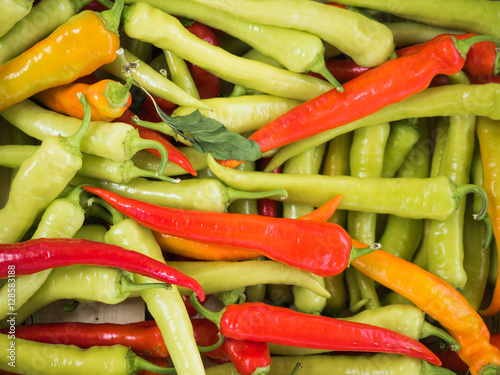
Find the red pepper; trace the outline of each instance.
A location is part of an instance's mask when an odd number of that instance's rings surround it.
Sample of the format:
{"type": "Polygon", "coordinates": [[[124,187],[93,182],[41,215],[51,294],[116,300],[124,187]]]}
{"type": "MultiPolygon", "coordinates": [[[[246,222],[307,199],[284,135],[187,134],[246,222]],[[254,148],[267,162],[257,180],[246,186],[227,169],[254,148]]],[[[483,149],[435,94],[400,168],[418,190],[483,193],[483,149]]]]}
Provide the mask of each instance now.
{"type": "Polygon", "coordinates": [[[222,344],[222,348],[225,354],[233,364],[239,375],[249,375],[267,373],[271,366],[272,361],[269,350],[268,344],[265,342],[258,342],[246,340],[238,340],[229,338],[225,338],[222,344]]]}
{"type": "Polygon", "coordinates": [[[122,196],[104,189],[86,186],[84,189],[102,198],[118,211],[155,231],[200,242],[220,244],[248,249],[272,259],[315,274],[319,276],[330,276],[342,272],[349,264],[351,257],[360,255],[352,245],[351,239],[345,230],[337,224],[325,222],[267,217],[266,216],[217,212],[206,212],[194,210],[176,209],[151,204],[122,196]]]}
{"type": "MultiPolygon", "coordinates": [[[[259,144],[263,153],[309,137],[324,131],[344,125],[364,117],[390,104],[396,103],[427,88],[434,77],[438,74],[452,75],[461,71],[464,66],[465,57],[471,45],[477,42],[486,40],[491,41],[491,37],[478,36],[464,40],[458,40],[448,35],[443,35],[422,47],[419,51],[408,55],[389,60],[383,64],[344,84],[344,92],[331,90],[288,111],[255,132],[249,138],[259,144]]],[[[224,165],[233,167],[242,163],[241,161],[227,160],[219,162],[224,165]]]]}
{"type": "MultiPolygon", "coordinates": [[[[140,116],[144,121],[157,122],[162,122],[163,120],[159,115],[151,97],[146,94],[146,98],[142,105],[141,109],[140,116]]],[[[165,113],[170,116],[174,110],[179,106],[165,99],[156,96],[152,96],[154,100],[160,109],[165,113]]]]}
{"type": "MultiPolygon", "coordinates": [[[[260,215],[265,216],[278,217],[278,210],[279,202],[268,198],[257,199],[257,208],[260,215]]],[[[264,157],[259,160],[259,169],[262,171],[267,166],[271,159],[270,157],[264,157]]],[[[281,173],[281,166],[270,172],[273,173],[281,173]]]]}
{"type": "Polygon", "coordinates": [[[205,297],[203,291],[198,282],[173,268],[153,259],[134,251],[127,250],[121,247],[104,243],[82,239],[41,238],[13,244],[0,244],[0,279],[14,276],[29,275],[47,269],[77,264],[81,264],[114,267],[145,276],[167,283],[188,287],[197,293],[203,301],[205,297]]]}
{"type": "MultiPolygon", "coordinates": [[[[170,142],[168,140],[163,134],[151,129],[145,128],[132,122],[132,117],[136,115],[128,109],[123,115],[115,120],[115,122],[123,122],[129,124],[137,129],[141,138],[145,139],[158,141],[160,143],[166,148],[168,155],[168,160],[179,166],[195,177],[197,174],[187,157],[170,142]]],[[[146,149],[157,157],[161,158],[161,155],[159,151],[155,149],[146,149]]]]}
{"type": "MultiPolygon", "coordinates": [[[[204,99],[219,97],[222,85],[222,79],[192,63],[186,61],[189,70],[197,88],[201,100],[204,99]]],[[[185,28],[201,39],[215,46],[219,46],[219,42],[217,36],[211,28],[198,22],[195,22],[191,25],[185,28]]]]}
{"type": "Polygon", "coordinates": [[[288,308],[275,306],[257,302],[228,305],[219,312],[212,312],[196,303],[196,299],[192,297],[192,303],[201,314],[218,325],[221,334],[226,337],[238,340],[245,340],[306,348],[341,351],[396,353],[422,359],[439,366],[442,362],[427,347],[418,341],[391,330],[366,324],[299,312],[288,308]]]}
{"type": "MultiPolygon", "coordinates": [[[[169,354],[160,331],[154,320],[137,323],[124,324],[110,323],[102,323],[98,324],[77,322],[31,324],[18,326],[15,333],[16,337],[33,341],[45,343],[71,345],[75,345],[82,348],[89,348],[93,346],[100,346],[123,345],[131,348],[134,353],[140,356],[144,356],[161,358],[168,357],[169,354]]],[[[8,333],[8,329],[2,329],[0,333],[8,333]]]]}

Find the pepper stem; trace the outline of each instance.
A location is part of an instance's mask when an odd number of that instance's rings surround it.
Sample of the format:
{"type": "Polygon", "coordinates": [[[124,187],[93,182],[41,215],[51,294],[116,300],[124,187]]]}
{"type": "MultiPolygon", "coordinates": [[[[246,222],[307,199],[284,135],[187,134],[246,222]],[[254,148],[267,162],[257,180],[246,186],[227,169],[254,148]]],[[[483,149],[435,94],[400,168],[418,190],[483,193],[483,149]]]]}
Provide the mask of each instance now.
{"type": "Polygon", "coordinates": [[[464,61],[468,52],[473,45],[480,42],[489,41],[495,43],[498,47],[500,44],[500,40],[492,36],[488,35],[476,35],[466,39],[459,40],[452,36],[451,37],[454,41],[457,49],[463,57],[464,61]]]}
{"type": "Polygon", "coordinates": [[[349,258],[349,263],[353,260],[361,256],[366,255],[376,250],[380,249],[380,244],[376,243],[368,247],[366,247],[356,248],[354,245],[352,246],[349,258]]]}
{"type": "Polygon", "coordinates": [[[174,137],[177,141],[181,141],[183,143],[188,146],[192,146],[191,142],[187,141],[183,141],[183,138],[179,136],[168,126],[163,121],[159,122],[151,122],[142,120],[136,115],[131,118],[131,122],[135,124],[149,129],[154,130],[163,134],[174,137]]]}
{"type": "Polygon", "coordinates": [[[120,289],[122,293],[128,293],[142,291],[144,290],[160,288],[163,289],[167,288],[167,289],[171,288],[171,285],[166,283],[134,283],[131,279],[127,277],[123,277],[120,281],[120,289]]]}
{"type": "MultiPolygon", "coordinates": [[[[455,375],[455,373],[445,368],[441,367],[435,366],[425,361],[422,361],[422,367],[420,373],[420,375],[455,375]]],[[[482,374],[485,375],[487,374],[482,374]]]]}
{"type": "MultiPolygon", "coordinates": [[[[133,154],[141,150],[148,149],[153,149],[157,150],[160,154],[160,163],[157,174],[162,174],[166,167],[168,162],[168,152],[164,145],[159,142],[154,140],[150,140],[141,138],[139,134],[137,129],[135,129],[135,136],[128,138],[128,146],[133,154]]],[[[171,179],[171,183],[177,183],[180,181],[177,179],[171,179]]]]}
{"type": "Polygon", "coordinates": [[[104,23],[108,30],[112,31],[118,35],[119,33],[118,31],[119,29],[121,18],[124,7],[124,0],[116,0],[113,5],[111,9],[106,10],[99,13],[97,13],[104,23]]]}
{"type": "Polygon", "coordinates": [[[488,365],[483,366],[479,372],[477,373],[480,375],[496,375],[500,374],[500,366],[496,364],[486,364],[488,365]]]}
{"type": "Polygon", "coordinates": [[[220,332],[216,335],[218,335],[218,339],[217,342],[211,345],[207,346],[202,346],[198,345],[198,348],[201,353],[208,352],[215,350],[221,346],[224,340],[224,338],[220,332]]]}
{"type": "Polygon", "coordinates": [[[236,200],[243,199],[257,199],[268,198],[272,197],[279,196],[281,200],[287,199],[288,195],[287,191],[283,189],[276,189],[267,191],[259,192],[250,192],[239,190],[226,186],[226,192],[229,202],[232,202],[236,200]]]}
{"type": "Polygon", "coordinates": [[[471,184],[456,185],[456,189],[458,194],[458,201],[467,194],[471,193],[478,194],[481,199],[482,203],[481,207],[478,213],[474,214],[473,215],[474,220],[483,220],[487,214],[488,200],[487,194],[485,190],[477,185],[471,184]]]}
{"type": "Polygon", "coordinates": [[[441,329],[426,321],[424,321],[420,329],[420,333],[419,338],[425,338],[430,336],[434,336],[439,338],[443,340],[450,345],[451,349],[455,352],[459,352],[457,351],[460,350],[461,346],[454,338],[445,331],[441,329]]]}
{"type": "Polygon", "coordinates": [[[290,375],[296,375],[298,372],[302,367],[302,366],[301,362],[297,362],[295,366],[290,375]]]}
{"type": "Polygon", "coordinates": [[[490,245],[492,240],[493,240],[493,229],[491,221],[488,215],[486,215],[484,219],[485,227],[486,225],[486,230],[485,237],[483,245],[483,249],[487,249],[490,245]]]}
{"type": "Polygon", "coordinates": [[[84,114],[81,125],[77,131],[73,134],[64,138],[64,141],[68,147],[72,149],[75,154],[81,155],[80,148],[80,144],[83,138],[87,132],[90,126],[91,120],[91,108],[83,93],[77,93],[80,102],[84,108],[84,114]]]}
{"type": "Polygon", "coordinates": [[[109,105],[113,108],[120,108],[126,106],[130,97],[130,89],[134,80],[132,76],[127,77],[125,85],[119,82],[115,81],[108,81],[106,85],[105,89],[103,93],[109,105]]]}
{"type": "Polygon", "coordinates": [[[156,365],[135,354],[130,350],[127,356],[127,361],[131,369],[130,373],[137,373],[143,370],[150,371],[151,373],[164,374],[177,374],[176,368],[167,368],[156,365]]]}
{"type": "Polygon", "coordinates": [[[110,204],[100,197],[92,196],[87,200],[87,204],[91,207],[95,208],[95,204],[102,209],[109,215],[105,215],[108,219],[107,221],[114,225],[115,225],[126,219],[126,216],[114,208],[110,204]]]}
{"type": "Polygon", "coordinates": [[[335,87],[338,92],[343,92],[344,90],[342,86],[338,80],[333,76],[326,66],[324,61],[325,60],[321,59],[320,60],[316,62],[313,66],[310,67],[310,71],[320,74],[322,76],[335,87]]]}
{"type": "Polygon", "coordinates": [[[193,307],[198,313],[215,324],[216,324],[219,329],[220,329],[220,321],[223,314],[225,310],[225,308],[224,308],[219,312],[214,312],[207,309],[200,303],[196,297],[196,293],[190,293],[190,302],[193,307]]]}
{"type": "Polygon", "coordinates": [[[127,180],[129,180],[140,177],[155,179],[157,179],[168,182],[174,183],[178,183],[179,179],[167,176],[154,172],[147,170],[142,169],[136,166],[131,160],[127,160],[122,166],[122,170],[124,170],[124,174],[127,176],[127,180]]]}

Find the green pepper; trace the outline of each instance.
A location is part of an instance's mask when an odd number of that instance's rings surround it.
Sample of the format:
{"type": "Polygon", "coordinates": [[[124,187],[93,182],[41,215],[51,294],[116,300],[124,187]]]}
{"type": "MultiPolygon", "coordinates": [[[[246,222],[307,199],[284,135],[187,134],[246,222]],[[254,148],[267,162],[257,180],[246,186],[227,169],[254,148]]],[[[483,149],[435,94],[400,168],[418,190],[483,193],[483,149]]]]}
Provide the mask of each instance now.
{"type": "Polygon", "coordinates": [[[403,47],[416,44],[420,44],[432,39],[437,36],[443,34],[463,34],[465,31],[449,28],[447,28],[431,25],[424,23],[405,20],[400,21],[396,20],[393,22],[391,21],[384,23],[392,32],[394,37],[394,41],[397,47],[403,47]]]}
{"type": "Polygon", "coordinates": [[[135,375],[142,370],[147,370],[162,374],[176,374],[175,370],[171,368],[165,368],[155,365],[136,355],[128,348],[122,345],[106,346],[97,346],[87,349],[82,349],[73,345],[52,344],[40,343],[15,337],[5,334],[0,334],[0,348],[4,354],[0,361],[0,370],[25,374],[42,375],[87,375],[91,373],[98,375],[135,375]]]}
{"type": "Polygon", "coordinates": [[[493,83],[477,85],[461,84],[447,85],[429,88],[397,103],[389,105],[378,111],[361,119],[334,129],[322,132],[305,140],[299,141],[281,148],[274,156],[264,171],[274,170],[289,158],[305,150],[328,141],[337,136],[364,126],[372,125],[384,122],[393,122],[399,120],[416,117],[418,118],[425,117],[450,116],[469,114],[474,114],[478,116],[484,116],[494,119],[500,119],[500,85],[493,83]]]}
{"type": "Polygon", "coordinates": [[[253,88],[272,95],[287,97],[302,100],[307,100],[315,97],[333,88],[331,84],[319,78],[276,68],[260,62],[240,58],[208,43],[202,42],[182,26],[178,19],[164,12],[145,3],[139,2],[124,10],[123,27],[126,34],[131,37],[151,43],[161,49],[168,49],[188,61],[197,65],[229,82],[241,84],[246,87],[253,88]]]}
{"type": "Polygon", "coordinates": [[[80,150],[80,145],[89,127],[90,121],[90,107],[82,95],[81,101],[85,108],[85,116],[83,121],[77,120],[79,124],[75,132],[70,136],[64,137],[55,135],[47,137],[40,147],[37,152],[23,162],[12,183],[7,203],[0,211],[0,243],[7,243],[19,241],[42,211],[60,194],[82,165],[82,158],[80,150]]]}
{"type": "MultiPolygon", "coordinates": [[[[304,204],[308,204],[319,207],[335,196],[341,194],[343,198],[339,205],[339,209],[380,213],[388,213],[411,218],[431,218],[443,220],[450,216],[458,207],[458,203],[466,193],[473,192],[485,197],[484,190],[473,184],[456,185],[443,175],[432,178],[383,178],[340,176],[308,175],[291,175],[272,173],[239,171],[220,165],[209,154],[208,161],[209,167],[216,176],[229,186],[244,188],[250,191],[259,191],[278,187],[286,190],[287,196],[283,201],[304,204]],[[373,194],[374,190],[380,193],[373,194]]],[[[483,198],[483,210],[487,200],[483,198]]],[[[480,216],[486,214],[482,212],[480,216]]]]}
{"type": "MultiPolygon", "coordinates": [[[[54,268],[43,284],[24,305],[19,308],[16,315],[16,324],[21,324],[31,315],[43,307],[55,301],[66,299],[73,299],[83,302],[91,302],[95,301],[107,304],[117,304],[123,301],[130,296],[132,292],[135,292],[150,288],[165,288],[165,284],[160,283],[152,284],[138,284],[133,281],[130,273],[115,268],[81,265],[54,268]]],[[[5,326],[5,322],[8,317],[2,321],[5,326]]]]}

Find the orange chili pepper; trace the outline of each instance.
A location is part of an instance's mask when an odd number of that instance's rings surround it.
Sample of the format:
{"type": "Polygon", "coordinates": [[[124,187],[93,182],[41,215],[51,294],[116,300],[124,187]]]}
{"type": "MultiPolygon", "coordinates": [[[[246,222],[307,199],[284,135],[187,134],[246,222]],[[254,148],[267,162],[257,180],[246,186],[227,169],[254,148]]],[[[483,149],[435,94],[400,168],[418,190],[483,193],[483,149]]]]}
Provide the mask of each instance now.
{"type": "MultiPolygon", "coordinates": [[[[194,259],[205,260],[219,260],[232,261],[254,259],[262,255],[246,249],[217,244],[207,243],[190,240],[153,231],[156,240],[163,251],[183,256],[194,259]]],[[[300,220],[326,221],[332,216],[343,196],[338,195],[317,209],[301,217],[300,220]]]]}
{"type": "MultiPolygon", "coordinates": [[[[472,375],[476,375],[480,373],[489,374],[498,374],[500,370],[500,350],[490,343],[490,333],[484,321],[468,302],[457,290],[441,279],[412,263],[384,251],[378,250],[350,261],[354,267],[377,282],[391,289],[411,301],[423,311],[436,320],[462,345],[457,355],[467,364],[472,375]]],[[[353,240],[353,245],[359,248],[364,245],[353,240]]]]}
{"type": "Polygon", "coordinates": [[[72,82],[45,90],[36,94],[35,98],[49,108],[57,112],[65,114],[69,116],[82,119],[83,117],[83,108],[79,102],[77,93],[82,92],[87,99],[91,107],[92,114],[91,119],[94,121],[104,121],[109,122],[119,117],[128,109],[131,104],[132,100],[129,90],[132,84],[132,78],[124,85],[119,82],[108,79],[101,80],[92,84],[88,84],[80,82],[72,82]]]}
{"type": "Polygon", "coordinates": [[[114,7],[99,14],[89,10],[83,11],[77,14],[60,26],[51,34],[21,54],[0,66],[0,110],[22,101],[44,90],[71,82],[80,77],[90,74],[103,65],[116,60],[116,52],[119,48],[120,42],[117,31],[123,6],[123,0],[115,1],[114,7]]]}
{"type": "MultiPolygon", "coordinates": [[[[488,197],[488,206],[487,211],[491,223],[494,236],[496,240],[497,246],[500,245],[500,167],[500,150],[498,146],[500,139],[500,121],[494,120],[484,117],[477,117],[476,132],[479,142],[481,156],[483,169],[483,188],[486,192],[488,197]]],[[[498,273],[492,299],[489,306],[485,309],[480,311],[480,315],[491,316],[497,314],[500,310],[500,273],[498,273]]]]}

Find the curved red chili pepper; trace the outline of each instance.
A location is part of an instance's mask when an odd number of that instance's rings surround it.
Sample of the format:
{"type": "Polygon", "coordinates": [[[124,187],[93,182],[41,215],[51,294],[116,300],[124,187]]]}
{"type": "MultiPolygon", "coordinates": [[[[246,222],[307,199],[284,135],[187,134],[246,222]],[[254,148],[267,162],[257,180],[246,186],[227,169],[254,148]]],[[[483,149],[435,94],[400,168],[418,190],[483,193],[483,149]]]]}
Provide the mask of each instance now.
{"type": "MultiPolygon", "coordinates": [[[[186,61],[189,70],[197,88],[201,100],[204,99],[219,97],[222,85],[222,79],[215,75],[203,69],[196,65],[186,61]]],[[[214,31],[210,27],[195,21],[192,25],[186,27],[187,30],[201,39],[215,46],[219,46],[219,41],[214,31]]]]}
{"type": "Polygon", "coordinates": [[[193,297],[193,304],[201,314],[218,325],[221,333],[224,337],[240,340],[246,340],[298,347],[340,351],[373,352],[395,353],[425,360],[435,365],[441,365],[439,358],[423,344],[409,337],[388,329],[367,324],[299,312],[291,309],[257,302],[228,305],[217,313],[208,310],[196,304],[196,300],[193,297]]]}
{"type": "Polygon", "coordinates": [[[223,351],[233,364],[240,375],[248,375],[264,373],[265,370],[269,371],[272,361],[267,342],[258,342],[246,340],[237,340],[229,338],[224,338],[222,345],[223,351]]]}
{"type": "Polygon", "coordinates": [[[12,244],[0,244],[0,279],[6,278],[13,275],[18,276],[32,274],[47,269],[79,264],[103,266],[119,268],[130,272],[140,274],[167,283],[186,287],[196,292],[201,300],[205,298],[202,288],[196,280],[163,263],[137,252],[125,249],[115,245],[82,239],[44,238],[40,238],[12,244]]]}
{"type": "MultiPolygon", "coordinates": [[[[122,116],[113,121],[118,122],[123,122],[129,124],[138,130],[140,138],[154,140],[159,142],[167,148],[168,160],[179,166],[195,177],[197,174],[187,157],[171,143],[160,133],[154,130],[143,127],[132,122],[131,119],[135,114],[128,109],[122,116]]],[[[158,157],[162,157],[157,149],[146,149],[151,153],[158,157]]]]}
{"type": "Polygon", "coordinates": [[[348,266],[350,259],[358,250],[352,246],[351,238],[341,226],[333,223],[261,216],[220,212],[206,212],[194,210],[177,209],[155,205],[122,196],[104,189],[86,186],[84,189],[102,198],[118,211],[155,231],[201,242],[213,243],[249,249],[275,260],[320,276],[331,276],[340,273],[348,266]]]}
{"type": "MultiPolygon", "coordinates": [[[[288,111],[255,132],[249,138],[259,144],[263,153],[352,122],[383,108],[390,104],[396,103],[427,88],[434,77],[438,74],[452,75],[461,71],[464,66],[464,58],[471,45],[476,42],[494,39],[486,37],[475,37],[464,40],[457,40],[448,35],[443,35],[428,43],[417,52],[390,60],[356,78],[349,81],[343,85],[344,91],[331,90],[288,111]]],[[[233,167],[242,163],[241,161],[227,160],[219,162],[224,165],[233,167]]]]}

